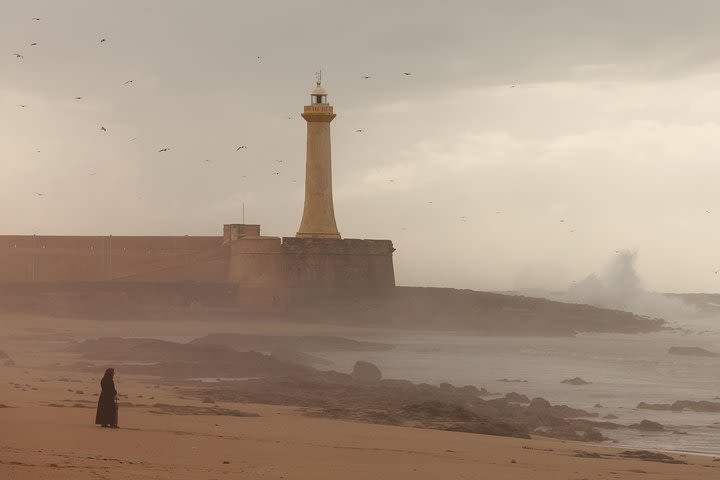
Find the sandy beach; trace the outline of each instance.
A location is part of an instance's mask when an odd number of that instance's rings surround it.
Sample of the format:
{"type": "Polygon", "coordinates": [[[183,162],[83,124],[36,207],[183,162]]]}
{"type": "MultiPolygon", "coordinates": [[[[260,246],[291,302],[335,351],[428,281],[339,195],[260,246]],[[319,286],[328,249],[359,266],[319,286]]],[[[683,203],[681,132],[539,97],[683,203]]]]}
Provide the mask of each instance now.
{"type": "MultiPolygon", "coordinates": [[[[12,357],[15,365],[0,366],[0,403],[9,408],[0,408],[0,479],[118,479],[122,478],[175,479],[247,478],[259,479],[476,478],[518,479],[522,478],[553,479],[630,478],[657,479],[707,479],[720,474],[720,463],[709,456],[673,454],[673,458],[687,464],[667,464],[620,457],[622,450],[540,437],[522,439],[372,424],[304,416],[300,407],[229,403],[216,403],[211,406],[258,416],[205,415],[208,406],[198,399],[183,397],[176,386],[145,376],[118,373],[116,380],[121,395],[120,430],[103,429],[93,425],[99,377],[59,370],[58,364],[67,363],[72,356],[57,347],[61,339],[71,335],[85,336],[101,327],[106,334],[157,335],[167,324],[101,324],[82,320],[64,321],[59,329],[57,319],[38,317],[3,317],[3,339],[0,347],[12,357]]],[[[175,335],[192,334],[192,323],[173,325],[175,335]]],[[[203,325],[203,331],[228,330],[228,324],[203,325]]],[[[266,326],[235,326],[235,330],[277,330],[266,326]]]]}

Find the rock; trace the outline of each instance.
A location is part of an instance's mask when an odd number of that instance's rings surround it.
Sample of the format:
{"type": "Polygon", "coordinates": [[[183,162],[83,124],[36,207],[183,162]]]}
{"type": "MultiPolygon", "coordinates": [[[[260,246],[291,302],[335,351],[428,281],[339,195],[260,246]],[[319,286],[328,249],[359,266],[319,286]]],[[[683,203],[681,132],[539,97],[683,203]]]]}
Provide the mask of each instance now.
{"type": "Polygon", "coordinates": [[[681,460],[677,460],[670,456],[665,454],[643,450],[628,450],[620,453],[619,456],[626,458],[631,458],[643,460],[648,461],[652,461],[664,463],[675,464],[686,464],[686,462],[681,460]]]}
{"type": "Polygon", "coordinates": [[[517,463],[515,459],[511,459],[511,464],[515,464],[517,463]]]}
{"type": "Polygon", "coordinates": [[[225,460],[224,462],[223,460],[223,464],[226,465],[230,464],[230,461],[225,460]]]}
{"type": "Polygon", "coordinates": [[[366,383],[372,383],[379,382],[382,378],[382,374],[379,368],[370,362],[361,361],[357,361],[353,368],[352,377],[355,381],[366,383]]]}
{"type": "Polygon", "coordinates": [[[584,458],[602,458],[600,454],[595,452],[590,452],[581,450],[577,450],[579,451],[576,451],[575,457],[584,458]]]}
{"type": "Polygon", "coordinates": [[[74,393],[78,395],[83,395],[84,393],[84,391],[80,390],[76,390],[74,393]]]}
{"type": "Polygon", "coordinates": [[[596,403],[594,406],[594,408],[604,408],[602,404],[596,403]]]}
{"type": "Polygon", "coordinates": [[[715,352],[710,351],[703,348],[697,347],[670,347],[668,351],[669,354],[678,355],[694,356],[709,357],[716,357],[720,356],[720,354],[715,352]]]}
{"type": "Polygon", "coordinates": [[[642,431],[651,431],[655,432],[660,431],[664,431],[664,426],[659,423],[647,420],[643,420],[638,424],[633,424],[629,426],[629,428],[636,429],[642,431]]]}
{"type": "Polygon", "coordinates": [[[578,385],[587,385],[591,383],[586,381],[579,377],[573,377],[575,378],[562,380],[561,383],[565,384],[578,385]]]}
{"type": "Polygon", "coordinates": [[[8,354],[5,352],[0,350],[0,359],[6,359],[10,358],[8,354]]]}
{"type": "Polygon", "coordinates": [[[645,402],[640,402],[636,407],[637,409],[658,410],[671,410],[672,408],[673,407],[669,404],[649,404],[645,402]]]}
{"type": "Polygon", "coordinates": [[[525,380],[517,379],[513,379],[501,378],[503,379],[499,379],[495,380],[498,382],[511,383],[526,383],[529,381],[525,380]]]}
{"type": "Polygon", "coordinates": [[[583,433],[583,440],[585,441],[589,441],[598,442],[603,441],[607,439],[601,432],[593,428],[583,433]]]}
{"type": "Polygon", "coordinates": [[[443,390],[450,390],[453,388],[452,384],[451,384],[447,382],[443,382],[439,384],[439,388],[443,390]]]}
{"type": "Polygon", "coordinates": [[[619,418],[617,415],[611,414],[609,414],[602,417],[604,419],[611,420],[615,420],[619,418]]]}
{"type": "Polygon", "coordinates": [[[530,400],[526,395],[520,394],[516,392],[511,392],[507,394],[506,393],[505,397],[509,402],[520,403],[530,403],[530,400]]]}
{"type": "Polygon", "coordinates": [[[549,410],[551,406],[550,402],[541,397],[537,397],[532,399],[528,407],[528,410],[536,412],[543,412],[549,410]]]}
{"type": "Polygon", "coordinates": [[[636,408],[638,409],[659,410],[680,412],[678,411],[689,410],[699,412],[708,412],[712,413],[716,412],[720,412],[720,402],[698,401],[683,400],[681,401],[677,401],[672,404],[650,404],[643,402],[639,403],[636,408]]]}
{"type": "Polygon", "coordinates": [[[6,367],[12,367],[16,366],[16,364],[12,359],[8,359],[4,361],[3,365],[6,367]]]}
{"type": "Polygon", "coordinates": [[[700,401],[690,401],[686,400],[684,401],[677,401],[672,404],[671,409],[674,411],[691,410],[697,412],[720,412],[720,402],[700,401]]]}

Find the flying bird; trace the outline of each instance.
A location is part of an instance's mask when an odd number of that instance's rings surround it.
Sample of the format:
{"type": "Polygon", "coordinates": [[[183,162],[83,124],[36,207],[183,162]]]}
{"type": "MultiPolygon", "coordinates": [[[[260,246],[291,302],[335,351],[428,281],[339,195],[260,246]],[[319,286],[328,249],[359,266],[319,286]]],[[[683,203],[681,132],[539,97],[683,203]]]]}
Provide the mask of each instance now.
{"type": "Polygon", "coordinates": [[[35,195],[39,197],[41,197],[45,195],[46,194],[42,193],[36,192],[35,195]]]}
{"type": "Polygon", "coordinates": [[[34,43],[30,43],[30,46],[36,46],[38,45],[37,42],[32,42],[34,43]]]}
{"type": "Polygon", "coordinates": [[[74,100],[80,100],[84,97],[78,96],[74,98],[76,99],[74,100]]]}
{"type": "Polygon", "coordinates": [[[259,61],[261,61],[263,57],[261,56],[256,56],[256,59],[259,61]]]}
{"type": "Polygon", "coordinates": [[[129,141],[133,141],[137,139],[137,137],[134,137],[129,140],[129,141]]]}
{"type": "Polygon", "coordinates": [[[245,145],[241,145],[236,148],[236,152],[240,150],[241,149],[247,149],[247,146],[245,145]]]}
{"type": "Polygon", "coordinates": [[[17,58],[19,59],[23,59],[24,57],[23,55],[18,53],[14,53],[13,55],[17,58]]]}
{"type": "Polygon", "coordinates": [[[279,172],[273,172],[273,175],[278,175],[281,173],[279,172]]]}
{"type": "Polygon", "coordinates": [[[159,153],[166,152],[170,149],[166,147],[164,148],[163,148],[158,151],[159,153]]]}
{"type": "Polygon", "coordinates": [[[38,17],[32,17],[32,20],[36,21],[40,21],[41,19],[38,17]]]}
{"type": "Polygon", "coordinates": [[[356,129],[355,132],[358,133],[362,133],[365,131],[362,129],[356,129]]]}
{"type": "Polygon", "coordinates": [[[132,80],[129,80],[123,83],[125,84],[122,85],[128,85],[133,83],[134,81],[134,79],[130,79],[132,80]]]}
{"type": "Polygon", "coordinates": [[[409,72],[404,72],[402,73],[406,76],[410,76],[413,74],[409,72]]]}
{"type": "Polygon", "coordinates": [[[360,78],[365,79],[369,79],[372,77],[368,75],[365,75],[360,78]]]}
{"type": "Polygon", "coordinates": [[[100,43],[104,43],[107,41],[105,40],[107,39],[103,38],[98,42],[100,43]]]}
{"type": "Polygon", "coordinates": [[[105,132],[108,130],[103,126],[101,126],[100,129],[101,131],[105,132]]]}
{"type": "Polygon", "coordinates": [[[22,108],[26,108],[28,106],[25,104],[18,104],[18,106],[22,108]]]}

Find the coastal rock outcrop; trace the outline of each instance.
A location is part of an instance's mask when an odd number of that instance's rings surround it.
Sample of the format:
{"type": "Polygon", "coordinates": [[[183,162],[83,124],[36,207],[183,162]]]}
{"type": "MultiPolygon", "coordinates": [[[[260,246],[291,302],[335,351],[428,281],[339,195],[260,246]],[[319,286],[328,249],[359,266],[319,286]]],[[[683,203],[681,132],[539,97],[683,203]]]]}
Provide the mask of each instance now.
{"type": "Polygon", "coordinates": [[[660,423],[647,420],[643,420],[639,423],[630,425],[629,428],[648,432],[655,432],[664,431],[664,426],[660,423]]]}
{"type": "Polygon", "coordinates": [[[507,394],[506,393],[505,397],[509,402],[522,403],[520,404],[530,403],[530,400],[526,395],[520,394],[516,392],[511,392],[507,394]]]}
{"type": "Polygon", "coordinates": [[[696,356],[705,357],[720,357],[720,353],[713,352],[699,347],[679,347],[675,346],[669,348],[668,353],[674,355],[696,356]]]}
{"type": "Polygon", "coordinates": [[[561,383],[565,384],[578,385],[578,386],[591,384],[590,383],[592,382],[588,382],[583,379],[579,377],[573,377],[575,378],[562,380],[561,383]]]}
{"type": "Polygon", "coordinates": [[[720,412],[720,402],[683,400],[681,401],[677,401],[672,404],[649,404],[645,402],[640,402],[637,406],[638,409],[669,411],[673,411],[677,412],[687,410],[698,412],[720,412]]]}
{"type": "Polygon", "coordinates": [[[374,383],[382,381],[382,373],[380,369],[372,363],[364,361],[357,361],[353,367],[352,378],[356,381],[364,383],[374,383]]]}

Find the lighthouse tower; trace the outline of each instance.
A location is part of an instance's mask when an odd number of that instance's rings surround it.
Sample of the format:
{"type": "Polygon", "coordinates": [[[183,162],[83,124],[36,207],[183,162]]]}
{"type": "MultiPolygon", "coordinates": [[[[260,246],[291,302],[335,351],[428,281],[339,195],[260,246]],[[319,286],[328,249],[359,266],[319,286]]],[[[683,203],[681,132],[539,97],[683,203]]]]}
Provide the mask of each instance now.
{"type": "Polygon", "coordinates": [[[321,85],[321,80],[319,76],[315,88],[311,93],[311,104],[305,106],[302,116],[307,121],[307,140],[306,163],[305,194],[304,209],[301,224],[296,236],[302,238],[324,238],[341,239],[336,224],[333,202],[332,186],[330,123],[335,117],[332,106],[328,103],[327,94],[321,85]]]}

